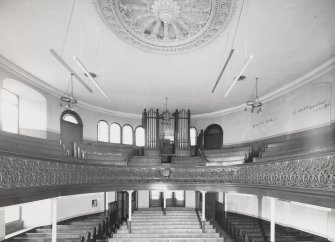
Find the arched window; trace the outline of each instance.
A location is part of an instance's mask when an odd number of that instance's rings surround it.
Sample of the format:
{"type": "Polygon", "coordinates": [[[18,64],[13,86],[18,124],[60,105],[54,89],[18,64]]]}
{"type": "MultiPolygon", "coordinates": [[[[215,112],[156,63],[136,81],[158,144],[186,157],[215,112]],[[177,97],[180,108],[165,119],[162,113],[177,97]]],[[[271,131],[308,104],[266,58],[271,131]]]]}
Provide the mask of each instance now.
{"type": "Polygon", "coordinates": [[[121,126],[117,123],[112,123],[110,127],[110,142],[113,143],[121,143],[121,126]]]}
{"type": "Polygon", "coordinates": [[[133,143],[133,128],[129,125],[124,125],[122,129],[122,142],[123,144],[127,144],[132,145],[133,143]]]}
{"type": "Polygon", "coordinates": [[[18,133],[19,129],[19,97],[15,94],[3,88],[2,93],[2,124],[3,130],[9,132],[14,133],[18,133]]]}
{"type": "Polygon", "coordinates": [[[190,144],[191,146],[195,146],[197,142],[197,132],[196,128],[192,127],[190,129],[190,144]]]}
{"type": "Polygon", "coordinates": [[[109,126],[107,122],[103,120],[102,120],[98,122],[97,129],[97,140],[101,142],[109,142],[109,126]]]}
{"type": "Polygon", "coordinates": [[[138,146],[143,147],[145,142],[145,135],[144,128],[142,127],[137,127],[135,133],[135,140],[136,146],[138,146]]]}
{"type": "Polygon", "coordinates": [[[79,124],[78,120],[77,119],[74,115],[67,113],[62,117],[63,120],[74,124],[79,124]]]}

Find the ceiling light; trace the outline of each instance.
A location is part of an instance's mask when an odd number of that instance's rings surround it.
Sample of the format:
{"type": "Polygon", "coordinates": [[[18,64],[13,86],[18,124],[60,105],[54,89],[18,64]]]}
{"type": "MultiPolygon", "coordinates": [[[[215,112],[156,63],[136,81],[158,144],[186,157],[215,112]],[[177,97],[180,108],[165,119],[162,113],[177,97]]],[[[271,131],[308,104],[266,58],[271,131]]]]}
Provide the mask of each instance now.
{"type": "Polygon", "coordinates": [[[251,113],[253,113],[256,108],[256,110],[257,114],[261,112],[262,108],[261,110],[262,105],[263,105],[258,96],[258,78],[256,78],[255,86],[253,91],[252,95],[246,103],[246,107],[245,105],[244,111],[247,111],[249,106],[250,108],[251,106],[251,113]]]}
{"type": "Polygon", "coordinates": [[[87,83],[83,81],[73,70],[62,58],[55,50],[51,49],[50,48],[50,53],[62,64],[65,68],[66,69],[73,75],[74,75],[79,82],[91,93],[93,92],[91,88],[86,84],[87,83]]]}
{"type": "Polygon", "coordinates": [[[104,89],[100,86],[100,85],[94,78],[87,69],[82,63],[76,56],[73,56],[74,61],[75,61],[82,70],[84,73],[98,89],[107,99],[108,97],[108,96],[104,89]]]}
{"type": "Polygon", "coordinates": [[[233,88],[240,77],[243,73],[250,63],[253,57],[254,56],[250,55],[249,58],[244,65],[239,73],[237,77],[236,76],[232,83],[228,89],[225,94],[225,98],[227,98],[227,97],[233,88]]]}

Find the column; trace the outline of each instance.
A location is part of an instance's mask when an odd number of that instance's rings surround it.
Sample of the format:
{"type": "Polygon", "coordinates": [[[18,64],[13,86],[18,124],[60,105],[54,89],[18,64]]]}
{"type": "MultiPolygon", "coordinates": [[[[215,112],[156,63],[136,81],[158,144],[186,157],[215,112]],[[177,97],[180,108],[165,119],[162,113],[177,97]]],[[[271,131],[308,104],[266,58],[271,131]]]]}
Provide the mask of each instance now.
{"type": "Polygon", "coordinates": [[[129,233],[131,233],[131,229],[132,213],[132,195],[133,191],[131,190],[126,192],[128,192],[128,227],[129,233]]]}
{"type": "Polygon", "coordinates": [[[270,232],[270,241],[273,242],[275,241],[275,198],[270,198],[271,208],[271,212],[270,219],[271,217],[270,232]]]}
{"type": "Polygon", "coordinates": [[[52,242],[57,242],[57,198],[53,198],[51,199],[52,201],[52,242]]]}
{"type": "Polygon", "coordinates": [[[165,217],[166,214],[166,191],[163,191],[163,213],[165,217]]]}
{"type": "Polygon", "coordinates": [[[225,192],[224,195],[224,204],[225,218],[227,218],[228,204],[228,199],[227,192],[225,192]]]}
{"type": "Polygon", "coordinates": [[[0,240],[4,240],[5,238],[5,209],[0,208],[0,240]]]}
{"type": "Polygon", "coordinates": [[[205,224],[206,220],[205,215],[205,207],[206,195],[206,191],[201,191],[202,197],[202,216],[201,220],[202,228],[202,232],[205,233],[205,224]]]}

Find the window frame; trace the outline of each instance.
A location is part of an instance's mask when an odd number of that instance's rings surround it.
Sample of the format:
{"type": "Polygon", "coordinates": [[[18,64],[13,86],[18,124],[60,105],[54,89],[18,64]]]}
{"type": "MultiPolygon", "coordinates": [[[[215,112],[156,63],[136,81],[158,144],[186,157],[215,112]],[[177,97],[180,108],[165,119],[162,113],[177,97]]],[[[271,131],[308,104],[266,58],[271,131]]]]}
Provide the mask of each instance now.
{"type": "Polygon", "coordinates": [[[145,130],[143,126],[141,125],[140,125],[136,127],[134,131],[134,137],[135,135],[134,139],[134,142],[137,147],[144,147],[145,145],[145,130]],[[137,136],[136,132],[139,128],[143,129],[144,136],[143,139],[143,146],[138,146],[137,143],[137,136]]]}
{"type": "Polygon", "coordinates": [[[197,140],[198,132],[196,128],[192,126],[191,128],[190,126],[190,146],[197,146],[197,140]],[[191,135],[191,130],[194,129],[195,131],[195,144],[193,145],[191,145],[192,141],[191,143],[192,138],[191,135]]]}
{"type": "Polygon", "coordinates": [[[122,126],[121,139],[121,144],[130,145],[134,145],[134,131],[133,127],[129,124],[126,124],[122,126]],[[127,127],[127,126],[131,128],[132,140],[131,144],[125,144],[124,141],[124,128],[127,127]]]}
{"type": "Polygon", "coordinates": [[[97,142],[109,143],[110,141],[110,127],[109,123],[105,120],[99,120],[97,124],[97,142]],[[107,124],[107,133],[108,131],[107,137],[107,141],[105,141],[99,140],[99,126],[102,122],[103,123],[107,124]]]}
{"type": "Polygon", "coordinates": [[[116,122],[114,122],[110,124],[109,127],[109,143],[116,144],[122,144],[122,128],[120,124],[116,122]],[[119,141],[118,143],[112,142],[111,136],[112,134],[111,126],[114,124],[117,125],[119,128],[120,133],[119,136],[119,141]]]}

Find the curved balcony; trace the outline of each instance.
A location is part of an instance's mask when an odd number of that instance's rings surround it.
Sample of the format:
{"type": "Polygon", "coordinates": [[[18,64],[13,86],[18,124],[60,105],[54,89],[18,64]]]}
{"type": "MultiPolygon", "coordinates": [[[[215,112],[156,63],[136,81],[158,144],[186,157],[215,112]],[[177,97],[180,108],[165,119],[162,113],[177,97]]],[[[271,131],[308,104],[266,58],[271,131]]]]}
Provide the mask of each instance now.
{"type": "Polygon", "coordinates": [[[180,190],[233,191],[273,197],[335,208],[335,152],[330,152],[307,157],[297,158],[277,161],[262,162],[222,167],[175,167],[171,166],[153,167],[127,167],[86,164],[72,161],[56,161],[45,159],[26,158],[13,155],[2,155],[0,163],[0,206],[2,206],[58,196],[104,191],[119,190],[161,190],[165,189],[180,190]]]}

